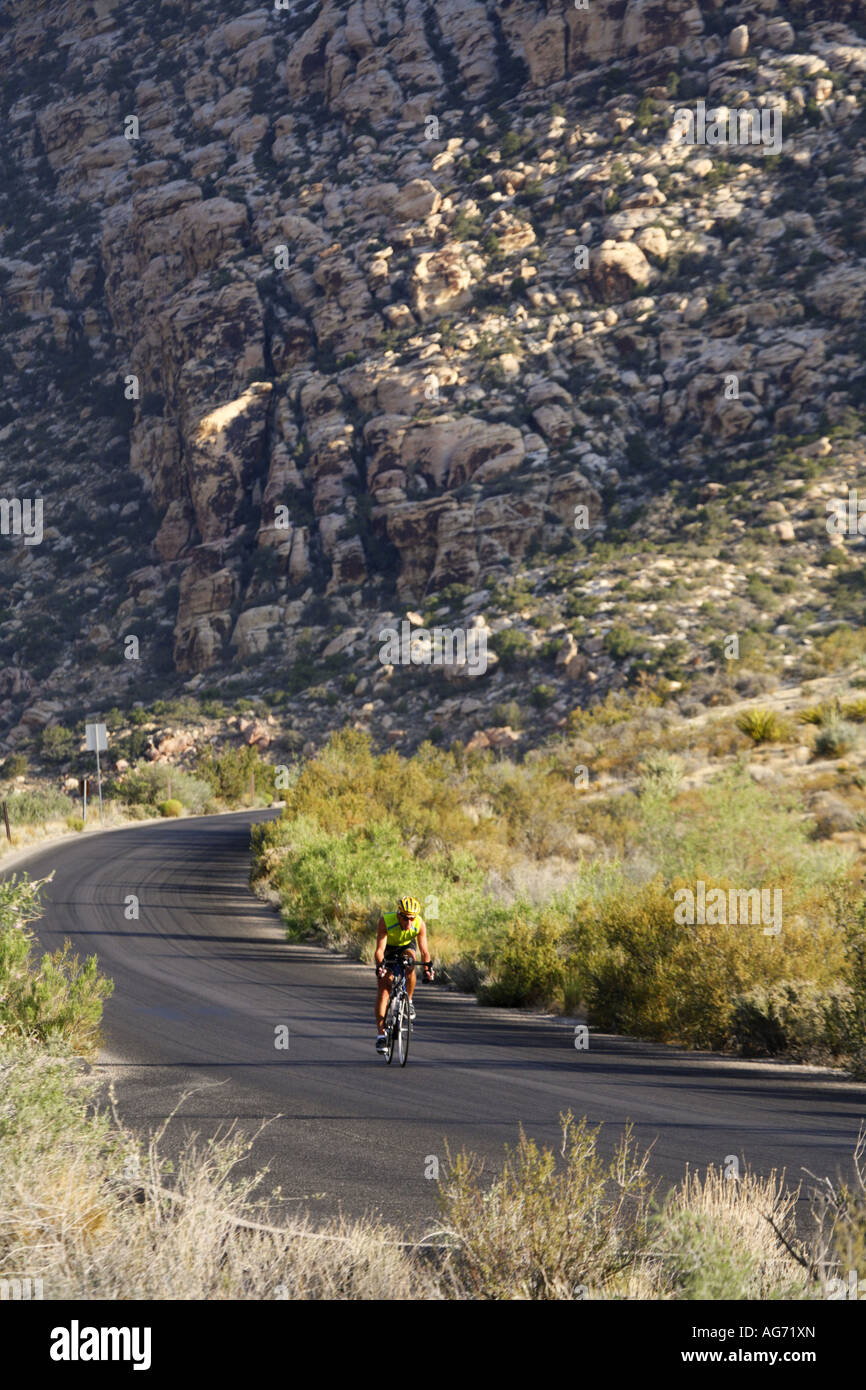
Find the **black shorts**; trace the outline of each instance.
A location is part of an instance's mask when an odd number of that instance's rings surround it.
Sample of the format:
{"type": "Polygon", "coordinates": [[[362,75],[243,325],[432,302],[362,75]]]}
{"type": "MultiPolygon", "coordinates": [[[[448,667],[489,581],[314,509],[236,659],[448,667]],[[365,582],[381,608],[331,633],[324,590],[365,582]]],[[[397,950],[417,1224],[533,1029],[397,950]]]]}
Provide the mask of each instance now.
{"type": "Polygon", "coordinates": [[[406,956],[411,958],[407,963],[407,969],[414,969],[415,961],[414,950],[412,946],[386,946],[383,959],[383,963],[388,967],[394,965],[401,956],[406,956]]]}

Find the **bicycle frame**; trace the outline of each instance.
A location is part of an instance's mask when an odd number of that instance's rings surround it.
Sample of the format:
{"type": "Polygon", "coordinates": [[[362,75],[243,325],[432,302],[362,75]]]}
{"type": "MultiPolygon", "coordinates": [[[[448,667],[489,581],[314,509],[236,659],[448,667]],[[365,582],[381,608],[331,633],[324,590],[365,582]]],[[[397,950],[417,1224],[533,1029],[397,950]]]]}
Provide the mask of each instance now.
{"type": "Polygon", "coordinates": [[[405,1009],[407,1017],[407,1035],[405,1045],[401,1043],[401,1065],[405,1066],[408,1050],[408,1035],[412,1031],[411,1020],[408,1016],[410,1000],[406,986],[407,970],[403,956],[398,958],[388,967],[392,978],[385,1020],[385,1031],[387,1039],[385,1053],[386,1061],[390,1064],[393,1053],[395,1029],[405,1009]]]}

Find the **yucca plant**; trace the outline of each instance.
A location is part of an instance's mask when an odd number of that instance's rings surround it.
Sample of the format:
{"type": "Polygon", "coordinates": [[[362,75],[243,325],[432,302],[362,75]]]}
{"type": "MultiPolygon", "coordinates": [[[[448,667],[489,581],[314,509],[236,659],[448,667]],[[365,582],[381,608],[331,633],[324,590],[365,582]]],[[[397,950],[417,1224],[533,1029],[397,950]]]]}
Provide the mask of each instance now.
{"type": "Polygon", "coordinates": [[[754,744],[777,742],[783,741],[789,734],[788,725],[772,710],[759,708],[743,712],[736,720],[737,728],[751,739],[754,744]]]}

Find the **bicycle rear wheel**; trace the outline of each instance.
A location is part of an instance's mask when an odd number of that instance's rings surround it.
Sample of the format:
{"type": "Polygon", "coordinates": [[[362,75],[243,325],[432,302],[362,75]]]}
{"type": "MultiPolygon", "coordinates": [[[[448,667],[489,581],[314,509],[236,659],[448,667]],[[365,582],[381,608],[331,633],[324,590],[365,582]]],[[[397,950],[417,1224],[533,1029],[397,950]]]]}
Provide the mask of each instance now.
{"type": "Polygon", "coordinates": [[[405,1066],[408,1058],[411,1023],[408,998],[404,996],[400,1002],[396,1025],[398,1055],[401,1066],[405,1066]]]}

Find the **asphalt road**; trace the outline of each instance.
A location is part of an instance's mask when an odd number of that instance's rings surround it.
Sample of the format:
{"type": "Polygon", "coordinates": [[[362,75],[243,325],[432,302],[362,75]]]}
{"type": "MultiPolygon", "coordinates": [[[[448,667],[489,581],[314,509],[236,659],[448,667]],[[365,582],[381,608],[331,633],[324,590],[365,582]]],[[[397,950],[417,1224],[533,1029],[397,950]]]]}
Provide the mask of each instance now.
{"type": "Polygon", "coordinates": [[[510,1011],[481,1009],[469,998],[418,984],[418,1020],[406,1069],[387,1065],[374,1053],[373,971],[309,946],[287,945],[276,913],[249,890],[249,824],[268,812],[154,823],[104,834],[90,833],[30,855],[25,867],[33,878],[55,870],[38,934],[48,949],[69,937],[80,955],[95,953],[116,987],[105,1008],[103,1068],[116,1084],[121,1116],[142,1131],[155,1129],[188,1090],[196,1088],[166,1132],[169,1150],[190,1130],[210,1135],[236,1118],[249,1132],[276,1116],[257,1140],[251,1167],[270,1165],[269,1185],[279,1184],[290,1209],[305,1207],[313,1217],[377,1212],[412,1232],[436,1215],[432,1162],[466,1146],[495,1164],[521,1124],[537,1139],[555,1144],[562,1110],[604,1122],[604,1147],[610,1149],[627,1119],[642,1143],[654,1143],[652,1170],[666,1182],[733,1154],[759,1172],[782,1168],[796,1182],[805,1167],[820,1177],[850,1172],[851,1154],[866,1111],[866,1089],[813,1070],[761,1065],[593,1034],[588,1051],[575,1050],[572,1023],[510,1011]],[[140,920],[126,920],[123,903],[130,893],[140,898],[140,920]],[[275,1048],[276,1029],[288,1027],[288,1050],[275,1048]]]}

